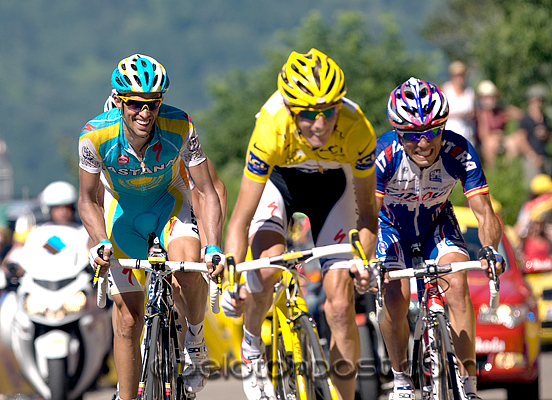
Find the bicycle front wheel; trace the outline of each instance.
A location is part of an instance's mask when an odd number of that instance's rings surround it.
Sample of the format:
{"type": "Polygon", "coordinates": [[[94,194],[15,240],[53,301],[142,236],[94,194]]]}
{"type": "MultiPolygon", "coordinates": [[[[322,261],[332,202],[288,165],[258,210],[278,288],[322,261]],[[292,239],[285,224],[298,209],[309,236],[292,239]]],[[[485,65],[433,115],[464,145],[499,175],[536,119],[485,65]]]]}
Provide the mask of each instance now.
{"type": "Polygon", "coordinates": [[[304,388],[305,390],[298,390],[298,394],[297,398],[301,400],[338,400],[338,396],[332,381],[327,363],[317,334],[314,328],[312,319],[308,314],[304,314],[299,317],[299,321],[300,328],[298,337],[300,345],[301,355],[294,351],[294,369],[296,376],[297,388],[304,388]]]}
{"type": "Polygon", "coordinates": [[[164,372],[163,349],[163,341],[161,337],[161,320],[159,316],[153,316],[149,333],[149,345],[146,351],[146,356],[144,362],[147,362],[147,373],[144,382],[144,395],[143,399],[148,400],[156,400],[164,398],[164,384],[163,380],[164,372]]]}
{"type": "Polygon", "coordinates": [[[463,387],[460,380],[457,362],[449,331],[446,320],[442,314],[437,314],[426,322],[426,326],[419,341],[419,346],[414,346],[418,351],[418,374],[422,396],[422,400],[464,400],[465,396],[463,392],[463,387]]]}

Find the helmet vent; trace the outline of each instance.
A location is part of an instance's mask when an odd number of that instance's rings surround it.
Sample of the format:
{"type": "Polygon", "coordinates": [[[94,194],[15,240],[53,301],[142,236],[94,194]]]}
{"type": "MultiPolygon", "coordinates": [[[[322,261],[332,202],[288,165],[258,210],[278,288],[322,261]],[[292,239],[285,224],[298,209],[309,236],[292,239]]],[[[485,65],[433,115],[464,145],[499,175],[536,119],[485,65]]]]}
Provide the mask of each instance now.
{"type": "Polygon", "coordinates": [[[130,79],[127,75],[124,75],[123,77],[128,85],[132,85],[132,81],[130,79]]]}

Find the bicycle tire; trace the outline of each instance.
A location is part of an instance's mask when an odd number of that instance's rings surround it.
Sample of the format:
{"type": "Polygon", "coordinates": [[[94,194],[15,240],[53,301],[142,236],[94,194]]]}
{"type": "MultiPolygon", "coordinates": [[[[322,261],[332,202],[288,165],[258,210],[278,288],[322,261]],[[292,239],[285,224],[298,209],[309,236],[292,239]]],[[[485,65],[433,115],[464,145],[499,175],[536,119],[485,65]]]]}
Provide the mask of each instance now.
{"type": "Polygon", "coordinates": [[[415,353],[413,361],[417,359],[418,371],[418,378],[422,396],[422,400],[464,400],[463,387],[460,382],[458,367],[449,331],[446,320],[442,314],[436,314],[425,323],[421,338],[415,344],[414,349],[415,353]],[[427,335],[426,330],[432,330],[427,335]],[[428,336],[433,338],[428,340],[428,336]]]}
{"type": "MultiPolygon", "coordinates": [[[[271,361],[268,366],[270,371],[272,371],[271,367],[273,362],[277,363],[276,375],[273,380],[277,400],[287,400],[296,398],[296,388],[292,373],[293,367],[293,358],[291,354],[287,352],[281,332],[275,340],[277,340],[276,359],[271,361]]],[[[268,354],[272,354],[271,350],[268,354]]]]}
{"type": "MultiPolygon", "coordinates": [[[[301,368],[297,370],[303,369],[303,373],[296,376],[298,378],[303,375],[305,382],[306,394],[307,400],[338,400],[338,395],[332,381],[328,366],[322,348],[320,344],[318,335],[314,329],[312,318],[308,314],[304,314],[299,317],[300,331],[299,339],[301,344],[302,358],[302,364],[301,368]]],[[[297,387],[301,387],[298,381],[297,387]]]]}
{"type": "Polygon", "coordinates": [[[443,345],[442,348],[444,352],[446,362],[447,376],[448,381],[447,382],[449,394],[449,398],[453,400],[465,400],[466,398],[464,391],[463,384],[461,380],[458,364],[451,336],[448,322],[443,314],[437,314],[438,329],[440,333],[443,345]]]}
{"type": "Polygon", "coordinates": [[[147,374],[145,379],[144,396],[144,400],[156,400],[164,398],[163,365],[163,344],[160,337],[161,329],[161,321],[160,316],[153,316],[150,328],[149,353],[147,364],[147,374]]]}

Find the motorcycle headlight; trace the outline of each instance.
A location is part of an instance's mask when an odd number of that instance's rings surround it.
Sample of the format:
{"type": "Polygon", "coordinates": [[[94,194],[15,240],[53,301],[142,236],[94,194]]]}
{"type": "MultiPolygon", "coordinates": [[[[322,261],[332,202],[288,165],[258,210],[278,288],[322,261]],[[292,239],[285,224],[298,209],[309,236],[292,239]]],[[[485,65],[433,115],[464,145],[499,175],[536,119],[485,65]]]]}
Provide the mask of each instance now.
{"type": "Polygon", "coordinates": [[[28,294],[25,300],[25,307],[26,311],[30,314],[43,314],[46,312],[46,308],[40,298],[31,294],[28,294]]]}
{"type": "Polygon", "coordinates": [[[51,310],[44,306],[42,301],[38,297],[31,294],[28,294],[25,300],[25,308],[28,313],[34,315],[42,315],[47,318],[56,319],[60,319],[64,317],[68,314],[82,311],[85,308],[87,300],[85,293],[81,291],[76,293],[66,300],[59,310],[51,310]]]}
{"type": "Polygon", "coordinates": [[[84,292],[80,291],[72,296],[64,302],[62,309],[67,313],[72,313],[81,311],[85,307],[87,299],[84,292]]]}
{"type": "Polygon", "coordinates": [[[525,305],[516,305],[518,306],[502,304],[496,309],[491,308],[486,304],[480,305],[478,322],[502,325],[510,329],[524,322],[528,313],[528,307],[525,305]]]}

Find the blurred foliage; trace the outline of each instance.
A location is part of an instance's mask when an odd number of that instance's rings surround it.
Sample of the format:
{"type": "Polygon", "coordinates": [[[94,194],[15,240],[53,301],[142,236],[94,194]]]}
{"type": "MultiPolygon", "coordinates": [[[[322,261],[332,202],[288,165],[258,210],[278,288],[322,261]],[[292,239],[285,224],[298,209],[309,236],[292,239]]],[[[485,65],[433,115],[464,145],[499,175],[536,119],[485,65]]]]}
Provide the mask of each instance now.
{"type": "MultiPolygon", "coordinates": [[[[211,101],[204,85],[208,75],[220,79],[230,70],[250,71],[264,62],[263,53],[281,44],[281,37],[273,33],[278,30],[291,30],[298,26],[302,17],[313,9],[328,18],[336,12],[336,2],[332,0],[305,1],[225,0],[144,0],[139,2],[131,0],[75,0],[52,3],[46,0],[21,1],[1,0],[0,5],[0,77],[2,121],[0,128],[0,138],[6,141],[14,171],[14,193],[18,198],[26,186],[33,197],[52,180],[68,179],[76,184],[76,177],[72,170],[77,163],[76,147],[80,131],[86,122],[101,112],[103,104],[111,89],[110,75],[119,60],[134,53],[143,53],[158,59],[169,71],[171,88],[167,95],[167,103],[183,108],[194,116],[194,112],[208,106],[211,101]]],[[[420,16],[438,0],[427,0],[421,7],[406,0],[339,0],[339,9],[353,11],[366,17],[368,28],[375,32],[376,17],[384,12],[394,12],[401,20],[401,33],[414,48],[422,45],[423,39],[413,33],[421,18],[410,18],[412,14],[420,16]]],[[[254,117],[245,109],[237,113],[236,118],[254,117]]],[[[252,105],[258,109],[263,100],[252,101],[252,105]]],[[[275,74],[270,73],[269,88],[275,74]]],[[[249,73],[244,73],[244,79],[249,79],[249,73]]]]}
{"type": "Polygon", "coordinates": [[[497,85],[507,103],[520,107],[526,107],[526,89],[533,84],[544,84],[549,87],[552,83],[552,0],[448,0],[440,5],[428,20],[423,31],[425,37],[439,48],[443,50],[450,60],[458,59],[463,61],[471,68],[473,83],[477,84],[481,79],[490,79],[497,85]]]}
{"type": "MultiPolygon", "coordinates": [[[[552,80],[552,0],[450,0],[440,4],[426,24],[423,33],[426,38],[444,52],[449,60],[463,60],[468,66],[468,80],[475,87],[482,79],[489,79],[495,83],[499,90],[505,103],[525,109],[527,102],[526,94],[529,87],[536,84],[543,84],[549,91],[545,105],[545,112],[551,117],[552,92],[549,90],[552,80]]],[[[515,223],[519,209],[528,196],[527,190],[528,182],[524,181],[519,160],[507,161],[501,158],[494,170],[485,170],[491,193],[502,205],[502,216],[506,224],[515,223]]],[[[516,129],[517,125],[515,121],[508,126],[509,133],[516,129]]],[[[461,197],[455,197],[455,201],[461,202],[461,197]]]]}

